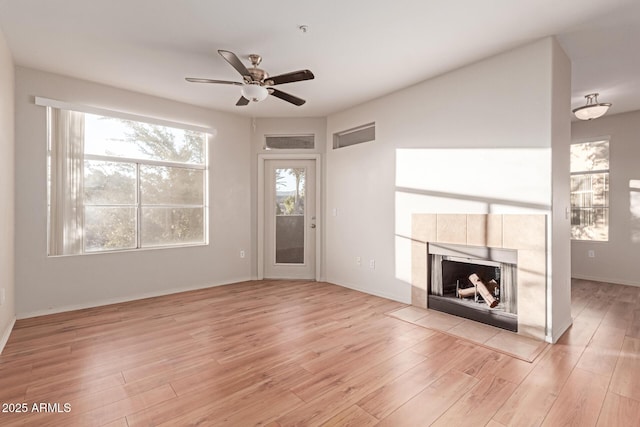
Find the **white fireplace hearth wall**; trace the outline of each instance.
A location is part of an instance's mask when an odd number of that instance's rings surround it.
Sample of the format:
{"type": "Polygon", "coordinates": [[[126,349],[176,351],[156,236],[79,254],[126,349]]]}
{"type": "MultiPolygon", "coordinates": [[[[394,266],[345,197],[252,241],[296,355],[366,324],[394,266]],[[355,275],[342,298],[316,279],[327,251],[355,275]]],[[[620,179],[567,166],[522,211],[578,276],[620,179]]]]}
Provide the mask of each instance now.
{"type": "Polygon", "coordinates": [[[412,305],[428,309],[429,279],[431,274],[428,249],[429,245],[446,244],[483,248],[506,249],[515,251],[517,258],[516,284],[517,294],[517,334],[545,341],[546,325],[547,244],[546,215],[526,214],[412,214],[412,290],[411,301],[412,305]]]}

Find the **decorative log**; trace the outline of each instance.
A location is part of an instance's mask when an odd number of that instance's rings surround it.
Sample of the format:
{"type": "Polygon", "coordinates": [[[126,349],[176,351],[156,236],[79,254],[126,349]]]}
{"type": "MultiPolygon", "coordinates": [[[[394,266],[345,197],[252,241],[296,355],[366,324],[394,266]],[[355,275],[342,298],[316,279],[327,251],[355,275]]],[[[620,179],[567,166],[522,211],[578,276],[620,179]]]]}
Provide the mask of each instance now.
{"type": "MultiPolygon", "coordinates": [[[[464,288],[457,290],[459,298],[473,297],[477,292],[475,286],[474,287],[464,288]]],[[[491,279],[485,286],[486,286],[489,292],[495,295],[495,289],[499,286],[495,279],[491,279]]]]}
{"type": "Polygon", "coordinates": [[[495,297],[499,296],[495,293],[497,287],[499,291],[499,284],[494,280],[496,279],[491,279],[490,281],[485,284],[490,293],[495,297]]]}
{"type": "Polygon", "coordinates": [[[472,284],[476,287],[478,291],[485,301],[490,308],[495,308],[498,304],[498,302],[487,288],[485,284],[481,280],[478,275],[474,273],[468,277],[472,284]]]}
{"type": "Polygon", "coordinates": [[[476,293],[476,288],[474,287],[469,287],[471,288],[466,288],[458,289],[458,297],[460,298],[473,297],[476,293]]]}

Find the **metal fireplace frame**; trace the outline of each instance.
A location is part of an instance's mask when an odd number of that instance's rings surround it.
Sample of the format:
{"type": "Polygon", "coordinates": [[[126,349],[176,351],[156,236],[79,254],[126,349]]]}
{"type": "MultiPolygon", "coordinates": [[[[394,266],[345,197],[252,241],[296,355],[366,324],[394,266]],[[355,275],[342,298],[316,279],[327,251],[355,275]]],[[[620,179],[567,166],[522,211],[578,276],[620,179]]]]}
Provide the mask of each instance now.
{"type": "MultiPolygon", "coordinates": [[[[428,308],[487,324],[514,332],[518,332],[518,325],[517,314],[505,311],[492,309],[483,304],[445,296],[432,295],[431,289],[433,274],[429,274],[427,278],[428,283],[427,302],[428,308]]],[[[494,265],[509,264],[514,265],[514,275],[517,282],[516,266],[517,262],[517,251],[509,249],[458,245],[438,243],[428,243],[427,252],[430,265],[429,271],[434,273],[433,255],[439,255],[450,260],[486,265],[494,265]]],[[[518,305],[513,300],[511,304],[518,305]]]]}

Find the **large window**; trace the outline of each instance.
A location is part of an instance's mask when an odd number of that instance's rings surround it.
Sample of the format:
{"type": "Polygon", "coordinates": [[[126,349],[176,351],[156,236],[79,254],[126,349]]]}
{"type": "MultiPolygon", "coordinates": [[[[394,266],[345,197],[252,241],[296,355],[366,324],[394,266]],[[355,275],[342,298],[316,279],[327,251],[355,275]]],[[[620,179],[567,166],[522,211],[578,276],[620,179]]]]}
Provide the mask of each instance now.
{"type": "Polygon", "coordinates": [[[54,108],[49,109],[49,255],[67,255],[108,251],[183,245],[207,244],[207,228],[207,134],[203,132],[54,108]]]}
{"type": "Polygon", "coordinates": [[[602,140],[571,145],[571,203],[572,215],[571,219],[572,231],[572,238],[577,240],[608,241],[609,217],[609,141],[602,140]]]}

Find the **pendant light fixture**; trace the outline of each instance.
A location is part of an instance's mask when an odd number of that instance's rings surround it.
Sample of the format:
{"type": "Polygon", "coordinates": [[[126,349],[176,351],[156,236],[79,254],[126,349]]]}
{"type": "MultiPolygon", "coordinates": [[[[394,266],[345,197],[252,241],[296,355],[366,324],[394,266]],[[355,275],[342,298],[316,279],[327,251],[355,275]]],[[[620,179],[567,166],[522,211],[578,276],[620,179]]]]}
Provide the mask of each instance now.
{"type": "Polygon", "coordinates": [[[578,119],[583,120],[590,120],[598,118],[604,115],[612,105],[611,103],[598,103],[598,93],[593,93],[585,96],[588,102],[584,106],[573,109],[572,111],[578,119]]]}

